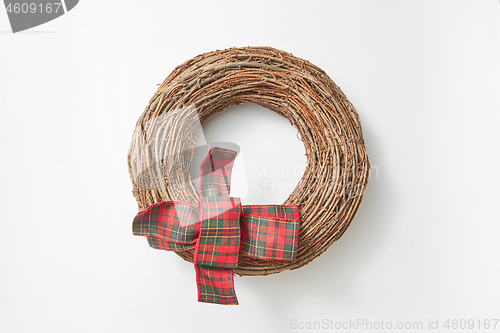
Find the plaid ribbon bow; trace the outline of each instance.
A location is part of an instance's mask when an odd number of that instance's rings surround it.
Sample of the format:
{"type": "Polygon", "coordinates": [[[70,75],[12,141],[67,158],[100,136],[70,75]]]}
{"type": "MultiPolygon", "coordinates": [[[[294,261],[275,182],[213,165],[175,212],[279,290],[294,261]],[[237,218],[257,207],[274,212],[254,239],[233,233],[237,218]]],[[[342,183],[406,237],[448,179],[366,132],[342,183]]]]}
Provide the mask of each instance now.
{"type": "Polygon", "coordinates": [[[297,206],[270,205],[256,205],[242,206],[239,198],[229,197],[231,172],[236,152],[216,147],[211,149],[201,165],[201,175],[199,187],[200,198],[197,206],[182,201],[172,201],[157,203],[138,213],[133,222],[133,234],[147,237],[149,245],[156,249],[179,252],[194,249],[194,262],[198,291],[198,301],[219,304],[239,304],[234,290],[233,268],[238,267],[238,258],[240,254],[266,260],[291,261],[295,259],[299,241],[299,212],[297,206]]]}

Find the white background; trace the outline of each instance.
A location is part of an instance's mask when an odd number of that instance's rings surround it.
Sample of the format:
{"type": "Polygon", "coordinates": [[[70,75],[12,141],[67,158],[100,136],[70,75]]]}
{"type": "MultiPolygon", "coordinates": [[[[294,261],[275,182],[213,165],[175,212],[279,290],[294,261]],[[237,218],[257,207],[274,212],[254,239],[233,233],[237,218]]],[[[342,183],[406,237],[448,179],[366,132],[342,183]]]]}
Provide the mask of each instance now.
{"type": "MultiPolygon", "coordinates": [[[[0,332],[295,332],[308,322],[327,320],[338,322],[361,319],[377,322],[422,322],[425,333],[429,320],[438,320],[441,332],[446,319],[500,319],[500,249],[499,176],[500,8],[498,0],[442,1],[224,1],[84,1],[63,17],[23,33],[11,34],[5,10],[0,9],[0,276],[0,332]],[[264,45],[286,50],[323,68],[344,91],[361,117],[372,173],[361,207],[347,233],[321,256],[303,268],[266,277],[235,277],[240,306],[221,306],[197,303],[194,268],[173,253],[150,249],[144,238],[132,236],[131,221],[137,211],[126,164],[127,151],[135,123],[159,84],[178,64],[203,52],[246,45],[264,45]]],[[[203,125],[207,140],[239,143],[247,170],[239,169],[234,181],[243,184],[294,186],[301,176],[268,177],[248,168],[254,162],[272,172],[289,165],[298,170],[305,164],[304,148],[287,120],[259,107],[245,104],[223,112],[203,125]],[[280,158],[267,160],[274,153],[280,158]]],[[[288,194],[278,190],[273,193],[247,193],[242,202],[281,203],[288,194]]]]}

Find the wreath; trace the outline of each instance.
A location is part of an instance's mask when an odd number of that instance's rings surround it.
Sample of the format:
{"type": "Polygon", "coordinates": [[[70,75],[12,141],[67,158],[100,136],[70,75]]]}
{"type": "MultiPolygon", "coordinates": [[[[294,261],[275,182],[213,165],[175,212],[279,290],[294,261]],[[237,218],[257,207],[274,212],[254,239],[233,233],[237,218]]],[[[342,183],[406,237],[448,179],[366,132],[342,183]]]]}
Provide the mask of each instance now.
{"type": "Polygon", "coordinates": [[[266,275],[301,267],[312,261],[343,235],[353,219],[362,199],[367,184],[370,166],[364,143],[359,116],[340,88],[318,67],[289,53],[269,47],[242,47],[215,51],[199,55],[175,68],[159,87],[137,122],[128,155],[128,165],[133,185],[133,194],[137,201],[140,212],[134,219],[133,234],[146,236],[151,247],[174,251],[185,260],[194,263],[197,271],[198,297],[200,301],[223,304],[238,304],[233,288],[233,273],[240,275],[266,275]],[[252,101],[287,118],[297,129],[306,151],[307,167],[297,186],[282,205],[242,206],[238,199],[229,197],[230,174],[236,151],[220,148],[212,149],[201,166],[199,187],[194,186],[189,170],[193,156],[195,128],[209,117],[228,107],[252,101]]]}

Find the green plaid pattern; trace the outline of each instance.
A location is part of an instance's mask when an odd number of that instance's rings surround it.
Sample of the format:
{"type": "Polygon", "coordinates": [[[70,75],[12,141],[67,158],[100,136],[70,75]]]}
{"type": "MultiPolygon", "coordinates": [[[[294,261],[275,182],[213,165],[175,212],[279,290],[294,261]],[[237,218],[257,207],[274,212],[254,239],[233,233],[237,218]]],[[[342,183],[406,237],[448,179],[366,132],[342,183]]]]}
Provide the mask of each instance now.
{"type": "Polygon", "coordinates": [[[299,224],[297,220],[289,220],[274,218],[260,217],[246,214],[241,216],[241,228],[246,231],[242,233],[242,244],[241,253],[251,257],[266,260],[270,260],[291,261],[295,259],[298,247],[299,224]]]}
{"type": "Polygon", "coordinates": [[[250,205],[242,207],[241,225],[242,245],[240,253],[256,258],[266,260],[292,261],[296,258],[297,250],[299,245],[298,241],[299,237],[299,212],[297,206],[272,205],[250,205]]]}
{"type": "Polygon", "coordinates": [[[291,220],[299,220],[299,213],[297,205],[290,206],[280,205],[246,205],[242,207],[242,214],[249,214],[257,216],[266,217],[270,217],[291,220]]]}
{"type": "Polygon", "coordinates": [[[196,246],[195,259],[196,265],[226,268],[233,268],[237,267],[240,244],[240,220],[241,204],[239,198],[221,197],[200,197],[200,209],[202,222],[199,240],[196,246]]]}
{"type": "Polygon", "coordinates": [[[299,243],[299,212],[297,206],[266,205],[241,206],[240,199],[229,197],[231,171],[236,152],[216,147],[211,149],[201,166],[200,193],[199,203],[197,207],[185,202],[173,201],[157,203],[138,213],[133,222],[133,235],[146,236],[150,246],[156,249],[180,252],[194,249],[194,260],[198,290],[198,301],[203,302],[221,304],[238,304],[234,288],[233,268],[237,267],[239,254],[262,259],[288,261],[295,259],[299,243]]]}
{"type": "Polygon", "coordinates": [[[201,224],[200,236],[195,248],[194,260],[197,271],[198,301],[220,304],[238,304],[234,289],[233,268],[237,267],[240,243],[240,224],[241,204],[239,198],[230,198],[230,175],[236,152],[216,147],[211,149],[208,155],[200,166],[201,172],[199,209],[201,224]]]}
{"type": "Polygon", "coordinates": [[[201,171],[201,175],[199,189],[201,197],[211,197],[228,196],[230,191],[230,179],[233,163],[237,152],[217,147],[214,148],[210,149],[209,153],[200,166],[201,171]]]}
{"type": "Polygon", "coordinates": [[[195,244],[180,244],[172,242],[170,242],[164,239],[154,236],[149,236],[147,237],[148,245],[151,247],[155,249],[162,250],[178,252],[181,252],[195,249],[195,244]]]}
{"type": "Polygon", "coordinates": [[[154,204],[138,214],[134,219],[133,226],[133,234],[147,237],[150,246],[157,249],[173,251],[186,251],[194,248],[196,238],[199,232],[199,228],[196,223],[198,217],[198,213],[197,209],[188,203],[176,201],[172,201],[154,204]]]}
{"type": "Polygon", "coordinates": [[[201,267],[195,265],[196,269],[196,276],[198,288],[198,301],[207,303],[211,303],[225,305],[238,305],[238,301],[235,293],[233,273],[232,269],[221,268],[217,267],[209,267],[205,266],[201,267]]]}

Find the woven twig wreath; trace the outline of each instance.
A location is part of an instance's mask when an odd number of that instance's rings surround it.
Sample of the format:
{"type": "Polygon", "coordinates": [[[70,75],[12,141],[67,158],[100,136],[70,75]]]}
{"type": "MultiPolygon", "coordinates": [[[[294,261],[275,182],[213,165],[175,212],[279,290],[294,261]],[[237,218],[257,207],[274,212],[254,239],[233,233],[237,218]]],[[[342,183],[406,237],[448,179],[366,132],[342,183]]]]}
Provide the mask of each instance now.
{"type": "MultiPolygon", "coordinates": [[[[330,245],[341,237],[350,224],[360,204],[368,180],[369,164],[358,114],[339,87],[318,67],[289,53],[269,47],[242,47],[202,54],[178,66],[161,84],[138,121],[136,129],[147,132],[148,125],[165,113],[174,112],[184,106],[195,105],[201,122],[227,107],[247,102],[252,102],[267,108],[287,118],[297,129],[303,141],[307,157],[307,168],[298,184],[283,205],[298,205],[300,213],[300,244],[295,261],[289,262],[267,261],[240,255],[238,267],[233,271],[240,275],[266,275],[304,266],[324,252],[330,245]]],[[[158,187],[144,186],[140,179],[132,177],[134,195],[141,211],[155,203],[172,200],[180,200],[195,203],[198,195],[189,175],[192,153],[181,154],[173,160],[168,150],[153,152],[158,155],[131,161],[131,155],[137,154],[140,148],[136,137],[131,142],[128,160],[131,177],[138,168],[156,170],[142,177],[149,177],[148,183],[157,182],[158,187]],[[178,179],[180,185],[166,183],[167,179],[178,179]]],[[[142,133],[148,140],[168,140],[176,135],[174,130],[167,133],[142,133]]],[[[177,254],[188,261],[193,263],[193,250],[177,254]]]]}

